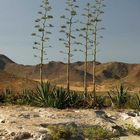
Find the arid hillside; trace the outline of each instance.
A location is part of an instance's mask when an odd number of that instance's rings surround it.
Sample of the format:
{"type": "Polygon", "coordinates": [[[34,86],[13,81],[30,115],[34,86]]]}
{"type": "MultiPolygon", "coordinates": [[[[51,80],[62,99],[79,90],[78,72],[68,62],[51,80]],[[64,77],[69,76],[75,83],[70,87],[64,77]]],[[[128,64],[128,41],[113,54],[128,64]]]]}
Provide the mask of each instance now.
{"type": "MultiPolygon", "coordinates": [[[[96,78],[97,84],[98,82],[97,89],[99,91],[106,91],[112,89],[112,88],[117,86],[118,84],[122,82],[123,83],[127,86],[130,91],[136,91],[136,92],[140,91],[140,64],[130,64],[119,62],[115,62],[101,63],[97,62],[96,78]]],[[[6,87],[9,83],[4,83],[4,81],[7,81],[13,84],[17,83],[16,80],[27,81],[31,81],[29,82],[33,84],[32,80],[39,80],[39,65],[34,65],[36,66],[30,65],[24,65],[18,64],[14,62],[7,57],[3,55],[0,55],[0,78],[2,82],[6,87]],[[16,78],[15,83],[10,81],[16,78]]],[[[43,70],[43,74],[44,80],[48,80],[56,84],[65,86],[66,82],[66,64],[61,62],[58,62],[52,61],[47,64],[44,64],[43,70]]],[[[78,90],[82,90],[83,83],[84,69],[84,63],[82,62],[74,62],[76,63],[71,63],[70,70],[70,78],[71,86],[78,90]]],[[[92,77],[92,62],[88,62],[88,70],[87,74],[89,89],[91,89],[92,77]]]]}
{"type": "Polygon", "coordinates": [[[7,57],[3,55],[0,55],[0,91],[7,89],[12,89],[12,91],[20,92],[26,89],[34,89],[36,87],[37,83],[37,82],[34,81],[23,77],[17,76],[16,73],[14,74],[10,72],[6,71],[5,72],[5,67],[12,64],[15,65],[13,66],[19,65],[15,63],[7,57]]]}

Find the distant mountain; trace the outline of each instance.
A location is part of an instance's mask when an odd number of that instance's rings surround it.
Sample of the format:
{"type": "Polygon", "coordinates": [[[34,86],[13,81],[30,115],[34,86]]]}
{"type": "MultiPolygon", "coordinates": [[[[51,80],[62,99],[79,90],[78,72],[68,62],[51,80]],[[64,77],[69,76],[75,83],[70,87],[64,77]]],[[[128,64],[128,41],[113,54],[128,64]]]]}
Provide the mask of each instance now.
{"type": "MultiPolygon", "coordinates": [[[[121,82],[125,83],[125,84],[131,91],[135,90],[136,91],[140,91],[140,64],[130,64],[119,62],[113,62],[103,63],[97,62],[96,65],[97,65],[96,74],[96,81],[98,84],[97,90],[106,89],[106,90],[110,89],[115,86],[121,82]]],[[[0,69],[6,72],[7,73],[14,75],[17,77],[19,77],[32,80],[39,80],[39,65],[34,66],[17,64],[4,55],[0,55],[0,69]]],[[[63,85],[67,84],[66,83],[66,69],[67,67],[65,63],[52,61],[47,64],[44,64],[43,71],[43,75],[44,79],[48,80],[56,84],[63,85]]],[[[76,62],[70,64],[70,79],[71,85],[75,86],[83,86],[84,66],[84,62],[76,62]]],[[[88,82],[89,86],[91,85],[92,81],[92,62],[88,62],[87,75],[88,82]]]]}
{"type": "Polygon", "coordinates": [[[1,54],[0,55],[0,69],[4,69],[5,65],[11,63],[15,63],[13,61],[6,56],[1,54]]]}
{"type": "MultiPolygon", "coordinates": [[[[6,56],[1,54],[0,55],[0,91],[7,88],[12,89],[12,90],[17,92],[21,91],[25,89],[34,89],[37,84],[36,82],[28,79],[21,76],[19,76],[15,73],[17,72],[11,73],[10,70],[8,71],[6,71],[6,67],[10,65],[14,66],[12,67],[11,67],[13,70],[15,65],[16,67],[20,66],[6,56]]],[[[18,71],[17,68],[16,71],[18,71]]]]}

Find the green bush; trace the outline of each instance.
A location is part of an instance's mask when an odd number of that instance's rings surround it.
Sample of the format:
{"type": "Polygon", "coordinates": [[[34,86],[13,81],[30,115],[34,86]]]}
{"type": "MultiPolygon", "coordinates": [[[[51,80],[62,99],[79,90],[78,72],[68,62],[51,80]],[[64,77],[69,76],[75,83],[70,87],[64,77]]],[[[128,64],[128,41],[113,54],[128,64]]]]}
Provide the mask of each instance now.
{"type": "Polygon", "coordinates": [[[112,103],[109,97],[106,96],[104,100],[104,106],[107,107],[112,107],[112,103]]]}
{"type": "Polygon", "coordinates": [[[84,133],[85,137],[89,140],[112,140],[110,139],[118,137],[117,134],[114,133],[101,127],[102,126],[91,126],[93,127],[86,128],[84,129],[84,133]]]}
{"type": "Polygon", "coordinates": [[[47,126],[48,132],[48,133],[51,137],[54,140],[66,139],[67,140],[76,140],[78,139],[83,140],[87,139],[88,140],[110,140],[114,138],[118,137],[116,134],[99,126],[79,127],[75,124],[63,125],[59,125],[59,124],[57,125],[49,125],[47,126]]]}
{"type": "MultiPolygon", "coordinates": [[[[60,125],[50,125],[47,127],[49,131],[49,133],[51,136],[53,140],[58,140],[62,139],[71,140],[71,139],[76,140],[80,134],[81,133],[79,129],[76,127],[75,129],[75,127],[60,125]]],[[[82,138],[81,140],[83,140],[82,138]]]]}

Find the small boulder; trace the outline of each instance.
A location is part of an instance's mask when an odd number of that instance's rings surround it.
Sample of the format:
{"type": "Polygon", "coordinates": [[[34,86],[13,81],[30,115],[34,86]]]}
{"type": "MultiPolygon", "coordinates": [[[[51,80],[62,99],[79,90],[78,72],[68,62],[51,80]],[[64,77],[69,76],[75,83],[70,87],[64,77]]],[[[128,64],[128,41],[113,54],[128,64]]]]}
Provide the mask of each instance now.
{"type": "Polygon", "coordinates": [[[128,112],[128,114],[127,112],[128,116],[135,117],[137,116],[137,114],[133,112],[128,112]]]}
{"type": "Polygon", "coordinates": [[[41,134],[40,140],[53,140],[51,136],[52,135],[47,134],[43,134],[42,136],[41,134]]]}
{"type": "Polygon", "coordinates": [[[122,120],[127,120],[131,118],[132,117],[125,113],[120,113],[120,118],[121,116],[122,120]]]}
{"type": "Polygon", "coordinates": [[[133,124],[135,128],[139,129],[140,127],[140,117],[134,117],[136,118],[132,118],[132,124],[133,124]]]}
{"type": "Polygon", "coordinates": [[[17,133],[13,140],[21,140],[31,138],[33,136],[28,132],[20,132],[18,133],[17,133]]]}
{"type": "Polygon", "coordinates": [[[6,121],[4,119],[0,121],[1,123],[5,123],[6,121]]]}
{"type": "Polygon", "coordinates": [[[112,126],[112,132],[113,132],[118,136],[126,135],[125,132],[125,131],[121,126],[115,125],[116,126],[112,126]]]}

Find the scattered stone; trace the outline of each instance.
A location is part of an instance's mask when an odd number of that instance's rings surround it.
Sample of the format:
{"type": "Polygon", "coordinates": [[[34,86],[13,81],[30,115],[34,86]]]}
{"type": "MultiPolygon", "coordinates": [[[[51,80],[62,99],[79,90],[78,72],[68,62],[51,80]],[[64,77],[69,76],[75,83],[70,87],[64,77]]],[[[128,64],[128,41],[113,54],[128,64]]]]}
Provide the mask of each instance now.
{"type": "Polygon", "coordinates": [[[73,111],[76,113],[77,113],[81,112],[78,110],[73,111]]]}
{"type": "MultiPolygon", "coordinates": [[[[21,140],[25,139],[32,140],[51,140],[49,129],[48,130],[46,126],[56,124],[60,125],[64,125],[64,127],[72,128],[89,127],[96,125],[98,125],[106,129],[114,132],[118,135],[122,135],[123,134],[123,130],[121,126],[122,126],[127,123],[134,126],[136,128],[140,128],[140,120],[139,111],[130,111],[122,110],[121,112],[109,110],[104,110],[82,109],[77,109],[59,110],[51,108],[39,108],[26,106],[24,107],[17,106],[19,107],[13,106],[7,106],[5,107],[0,107],[0,140],[21,140]]],[[[72,140],[84,140],[84,139],[78,132],[77,136],[74,136],[72,140]]]]}
{"type": "Polygon", "coordinates": [[[124,113],[120,113],[121,118],[124,120],[130,119],[132,117],[128,115],[129,114],[124,113]]]}
{"type": "Polygon", "coordinates": [[[15,132],[10,132],[12,133],[9,135],[14,136],[17,134],[15,132]]]}
{"type": "Polygon", "coordinates": [[[0,136],[4,136],[8,134],[8,133],[5,129],[1,129],[0,132],[0,136]]]}
{"type": "Polygon", "coordinates": [[[132,118],[133,126],[138,129],[140,128],[140,117],[134,117],[136,118],[132,118]]]}
{"type": "Polygon", "coordinates": [[[77,128],[78,127],[76,123],[75,122],[72,122],[65,124],[66,127],[71,128],[77,128]]]}
{"type": "Polygon", "coordinates": [[[72,139],[73,140],[85,140],[84,136],[83,135],[79,135],[77,136],[72,139]]]}
{"type": "Polygon", "coordinates": [[[132,112],[128,112],[127,114],[132,117],[136,117],[138,115],[136,113],[132,112]]]}
{"type": "Polygon", "coordinates": [[[106,113],[107,117],[113,120],[117,120],[118,118],[118,116],[117,115],[113,115],[109,113],[106,113]]]}
{"type": "Polygon", "coordinates": [[[117,120],[119,118],[116,116],[111,116],[110,118],[113,120],[117,120]]]}
{"type": "Polygon", "coordinates": [[[112,126],[112,132],[113,132],[118,136],[122,136],[126,135],[126,133],[124,129],[120,126],[116,125],[117,126],[112,126]]]}
{"type": "Polygon", "coordinates": [[[30,119],[30,114],[26,114],[22,113],[17,117],[21,118],[30,119]]]}
{"type": "Polygon", "coordinates": [[[38,131],[39,133],[44,134],[48,132],[47,130],[49,129],[43,129],[38,131]]]}
{"type": "Polygon", "coordinates": [[[20,126],[17,126],[18,129],[22,129],[24,127],[20,126]]]}
{"type": "Polygon", "coordinates": [[[36,118],[41,116],[38,114],[33,114],[33,118],[36,118]]]}
{"type": "Polygon", "coordinates": [[[107,113],[105,114],[109,117],[113,116],[109,113],[107,113]]]}
{"type": "Polygon", "coordinates": [[[140,129],[140,116],[139,116],[134,112],[130,112],[126,113],[120,113],[120,117],[121,115],[120,120],[121,118],[124,122],[124,124],[127,123],[133,126],[138,129],[139,127],[140,129]]]}
{"type": "Polygon", "coordinates": [[[5,123],[5,120],[3,116],[1,117],[0,118],[0,123],[5,123]]]}
{"type": "Polygon", "coordinates": [[[39,125],[40,127],[47,128],[48,124],[44,123],[43,123],[39,125]]]}
{"type": "Polygon", "coordinates": [[[31,138],[33,136],[28,132],[19,132],[14,138],[13,140],[21,140],[31,138]]]}
{"type": "Polygon", "coordinates": [[[11,124],[16,123],[16,121],[10,121],[11,124]]]}
{"type": "Polygon", "coordinates": [[[5,123],[5,120],[1,120],[1,123],[5,123]]]}
{"type": "Polygon", "coordinates": [[[52,139],[51,135],[47,134],[44,134],[40,136],[40,140],[52,140],[52,139]]]}
{"type": "Polygon", "coordinates": [[[140,112],[137,110],[135,110],[134,113],[136,113],[137,116],[140,116],[140,112]]]}
{"type": "Polygon", "coordinates": [[[106,115],[104,111],[97,111],[99,110],[95,111],[95,112],[98,117],[102,117],[102,116],[106,115]]]}

